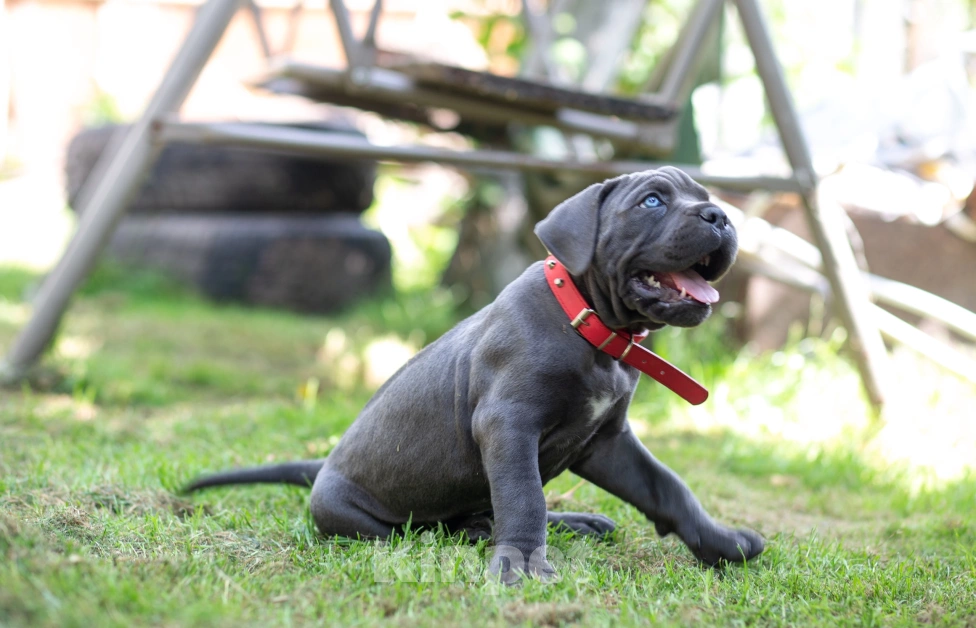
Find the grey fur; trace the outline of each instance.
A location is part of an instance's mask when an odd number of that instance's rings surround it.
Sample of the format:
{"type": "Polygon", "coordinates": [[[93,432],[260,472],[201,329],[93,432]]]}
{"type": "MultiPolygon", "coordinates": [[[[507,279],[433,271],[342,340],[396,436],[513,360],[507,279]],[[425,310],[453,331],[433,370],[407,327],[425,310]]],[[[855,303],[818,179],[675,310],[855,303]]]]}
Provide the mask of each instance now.
{"type": "MultiPolygon", "coordinates": [[[[312,487],[311,512],[322,534],[385,538],[406,524],[442,522],[475,535],[486,533],[488,517],[493,516],[492,537],[497,550],[490,568],[497,572],[519,567],[511,549],[521,552],[527,570],[542,578],[553,572],[543,557],[548,523],[587,533],[603,534],[614,529],[613,521],[599,515],[548,512],[542,486],[567,469],[638,507],[662,535],[676,533],[700,561],[709,565],[747,560],[763,552],[764,540],[754,531],[729,529],[715,522],[676,474],[654,458],[630,430],[625,414],[641,373],[600,352],[575,332],[546,284],[541,261],[505,288],[497,299],[421,351],[378,390],[326,460],[227,473],[196,481],[189,490],[219,484],[276,481],[297,483],[320,467],[312,487]]],[[[590,187],[558,206],[535,230],[542,241],[567,266],[584,295],[608,326],[633,330],[699,325],[711,313],[711,306],[651,288],[637,279],[648,271],[679,271],[693,266],[706,255],[712,256],[708,268],[696,267],[707,280],[717,280],[733,263],[737,248],[735,231],[704,189],[676,168],[665,168],[618,177],[590,187]],[[649,209],[640,205],[653,191],[667,204],[665,209],[649,209]]]]}

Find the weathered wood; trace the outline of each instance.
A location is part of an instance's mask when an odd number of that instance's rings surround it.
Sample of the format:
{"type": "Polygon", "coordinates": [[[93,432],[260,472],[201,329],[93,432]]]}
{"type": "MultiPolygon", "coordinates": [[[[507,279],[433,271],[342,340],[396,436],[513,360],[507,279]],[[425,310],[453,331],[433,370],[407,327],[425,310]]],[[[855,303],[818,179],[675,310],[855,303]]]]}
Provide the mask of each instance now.
{"type": "Polygon", "coordinates": [[[264,25],[262,9],[258,5],[256,0],[247,0],[246,5],[253,22],[258,40],[258,43],[265,60],[271,60],[272,54],[264,25]]]}
{"type": "Polygon", "coordinates": [[[273,92],[299,95],[321,102],[350,106],[395,118],[426,124],[438,128],[431,118],[431,109],[448,109],[458,113],[462,122],[487,124],[501,127],[513,123],[550,126],[570,132],[583,133],[605,138],[624,145],[640,143],[644,148],[663,150],[668,144],[647,130],[648,125],[618,118],[570,108],[560,108],[550,111],[528,109],[517,104],[486,100],[480,97],[419,86],[413,79],[400,72],[376,67],[357,74],[357,83],[351,84],[346,71],[287,61],[276,66],[267,77],[258,80],[253,85],[273,92]]]}
{"type": "Polygon", "coordinates": [[[346,57],[348,68],[353,69],[361,67],[368,61],[360,41],[356,37],[352,29],[350,14],[343,0],[329,0],[342,46],[346,57]]]}
{"type": "Polygon", "coordinates": [[[369,22],[365,33],[362,40],[362,45],[369,49],[375,49],[376,45],[376,35],[379,23],[383,10],[383,0],[374,0],[374,4],[370,14],[369,22]]]}
{"type": "MultiPolygon", "coordinates": [[[[784,229],[777,227],[758,217],[746,217],[741,210],[718,199],[713,199],[728,215],[740,234],[740,250],[739,263],[750,271],[788,285],[827,296],[830,285],[823,274],[823,259],[816,247],[800,237],[784,229]]],[[[870,295],[878,302],[910,313],[937,321],[960,335],[976,341],[976,314],[940,297],[913,286],[867,273],[861,273],[862,281],[868,286],[870,295]]],[[[894,330],[887,312],[882,315],[877,314],[877,307],[869,303],[868,313],[875,319],[882,319],[890,323],[879,329],[883,334],[900,341],[904,338],[913,343],[921,337],[916,334],[906,332],[901,328],[909,323],[903,321],[894,330]]],[[[947,367],[964,363],[960,359],[952,358],[946,362],[947,367]]],[[[928,357],[949,355],[942,349],[930,353],[928,357]]],[[[934,338],[916,329],[918,333],[935,342],[934,338]]],[[[970,376],[976,378],[976,370],[970,376]]]]}
{"type": "MultiPolygon", "coordinates": [[[[944,343],[876,305],[869,303],[866,309],[866,314],[872,317],[874,323],[882,335],[913,350],[959,376],[976,384],[976,362],[944,343]]],[[[811,292],[821,293],[825,281],[812,281],[802,273],[793,272],[780,262],[773,263],[752,251],[740,251],[740,262],[747,266],[750,272],[811,292]]]]}
{"type": "Polygon", "coordinates": [[[700,0],[693,8],[690,16],[682,29],[675,45],[669,52],[660,70],[655,72],[651,79],[660,81],[652,87],[668,102],[676,106],[683,106],[690,95],[696,79],[694,69],[698,67],[698,61],[705,48],[703,42],[707,41],[707,35],[716,28],[720,17],[719,13],[724,5],[723,0],[700,0]]]}
{"type": "Polygon", "coordinates": [[[800,188],[795,180],[776,177],[746,177],[717,175],[702,171],[698,166],[686,164],[669,164],[647,161],[589,161],[541,158],[507,151],[479,150],[456,151],[420,145],[402,146],[375,146],[364,139],[342,134],[291,128],[278,128],[271,131],[257,124],[237,123],[185,123],[170,121],[159,121],[156,126],[156,142],[175,142],[229,144],[315,156],[360,158],[399,163],[433,162],[457,167],[500,171],[547,172],[578,172],[610,177],[670,165],[678,167],[703,184],[732,190],[749,191],[760,189],[798,192],[800,188]]]}
{"type": "Polygon", "coordinates": [[[659,122],[673,119],[679,112],[677,108],[648,98],[643,100],[623,98],[559,87],[543,82],[503,76],[435,63],[414,62],[396,65],[392,68],[414,78],[420,86],[497,102],[512,104],[528,110],[553,113],[562,108],[570,108],[630,120],[646,122],[659,122]]]}
{"type": "Polygon", "coordinates": [[[913,350],[959,376],[971,382],[976,383],[976,362],[955,350],[949,345],[930,336],[916,327],[875,305],[871,310],[880,331],[886,338],[899,343],[913,350]]]}
{"type": "Polygon", "coordinates": [[[527,56],[522,61],[520,70],[525,77],[547,79],[554,75],[555,71],[549,53],[553,38],[552,23],[547,10],[539,5],[539,1],[522,0],[522,15],[529,34],[529,50],[527,56]]]}

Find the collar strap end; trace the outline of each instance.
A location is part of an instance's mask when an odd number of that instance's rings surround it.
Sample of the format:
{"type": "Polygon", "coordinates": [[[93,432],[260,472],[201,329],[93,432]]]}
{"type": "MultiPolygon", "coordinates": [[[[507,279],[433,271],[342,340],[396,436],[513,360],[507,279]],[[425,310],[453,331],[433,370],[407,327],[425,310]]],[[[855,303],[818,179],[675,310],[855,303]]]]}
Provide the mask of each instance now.
{"type": "Polygon", "coordinates": [[[638,344],[646,337],[648,332],[633,334],[620,330],[613,330],[606,326],[580,293],[566,269],[554,256],[550,255],[543,264],[548,285],[567,316],[573,329],[598,350],[608,354],[615,359],[624,362],[655,379],[693,405],[699,405],[708,399],[708,391],[699,383],[679,369],[654,353],[638,344]]]}

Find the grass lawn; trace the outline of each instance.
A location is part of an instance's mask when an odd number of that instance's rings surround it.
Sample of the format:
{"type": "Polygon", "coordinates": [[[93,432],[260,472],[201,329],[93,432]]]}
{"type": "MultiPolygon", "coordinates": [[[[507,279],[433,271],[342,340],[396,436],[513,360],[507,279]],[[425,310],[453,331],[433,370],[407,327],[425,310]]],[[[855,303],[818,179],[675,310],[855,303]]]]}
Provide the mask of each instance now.
{"type": "MultiPolygon", "coordinates": [[[[843,339],[798,342],[774,356],[752,356],[725,346],[718,318],[697,331],[661,332],[655,348],[713,388],[712,400],[692,410],[645,378],[630,413],[636,429],[655,454],[683,475],[713,515],[728,523],[754,527],[768,538],[767,552],[745,567],[701,569],[674,538],[660,540],[633,508],[566,473],[545,488],[556,508],[602,512],[619,522],[615,536],[602,542],[549,534],[562,580],[505,589],[485,583],[479,572],[490,547],[464,547],[439,533],[411,534],[391,545],[318,538],[308,516],[306,491],[288,487],[247,487],[182,497],[175,489],[199,472],[240,465],[325,455],[390,368],[452,325],[451,293],[440,292],[369,304],[334,320],[209,305],[150,276],[124,278],[103,268],[77,299],[43,371],[21,389],[0,391],[0,625],[268,625],[316,623],[335,625],[643,625],[915,625],[922,623],[976,627],[976,479],[967,470],[976,457],[976,389],[907,356],[896,354],[894,411],[883,421],[870,417],[851,366],[836,354],[843,339]]],[[[27,314],[23,295],[37,277],[10,268],[0,269],[0,349],[6,349],[27,314]]]]}

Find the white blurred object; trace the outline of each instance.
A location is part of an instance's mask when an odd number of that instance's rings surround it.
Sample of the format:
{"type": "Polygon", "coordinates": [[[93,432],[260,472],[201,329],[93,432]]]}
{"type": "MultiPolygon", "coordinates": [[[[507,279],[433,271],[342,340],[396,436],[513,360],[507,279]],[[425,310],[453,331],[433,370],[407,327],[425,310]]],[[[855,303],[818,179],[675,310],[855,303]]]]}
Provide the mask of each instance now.
{"type": "MultiPolygon", "coordinates": [[[[915,172],[928,179],[927,171],[933,162],[947,162],[964,171],[970,182],[976,177],[976,91],[970,85],[970,74],[976,74],[976,30],[941,43],[940,55],[905,75],[894,77],[890,72],[852,76],[839,71],[817,74],[820,97],[801,112],[801,123],[819,173],[829,174],[848,164],[872,165],[882,169],[915,172]]],[[[719,150],[707,152],[723,159],[722,151],[757,161],[764,166],[775,166],[782,158],[771,154],[780,150],[774,134],[765,133],[761,141],[752,139],[747,149],[743,142],[762,125],[744,114],[751,108],[755,110],[756,95],[740,95],[727,86],[718,98],[707,92],[697,94],[695,103],[708,113],[720,108],[739,122],[723,130],[719,150]]],[[[954,198],[959,196],[957,183],[939,179],[950,188],[954,198]]],[[[739,80],[736,87],[746,88],[745,81],[739,80]]],[[[706,147],[715,148],[705,139],[706,147]]],[[[806,92],[815,91],[807,85],[806,92]]]]}
{"type": "Polygon", "coordinates": [[[857,163],[911,170],[924,163],[950,155],[963,162],[976,162],[976,101],[968,84],[961,54],[944,56],[887,85],[865,87],[852,82],[849,89],[836,91],[815,107],[802,113],[802,123],[819,171],[830,172],[844,164],[857,163]]]}
{"type": "Polygon", "coordinates": [[[907,173],[888,170],[863,164],[848,164],[835,174],[822,178],[821,185],[844,207],[879,212],[885,219],[892,220],[902,216],[911,216],[926,225],[937,225],[951,209],[958,206],[948,187],[940,183],[928,181],[907,173]]]}
{"type": "Polygon", "coordinates": [[[426,0],[421,3],[417,3],[416,12],[411,28],[382,33],[382,48],[416,56],[423,59],[452,65],[474,70],[484,70],[488,68],[488,58],[483,48],[479,45],[470,28],[461,21],[452,19],[450,15],[451,3],[446,0],[426,0]]]}
{"type": "Polygon", "coordinates": [[[973,129],[976,118],[976,108],[965,70],[962,56],[959,52],[945,55],[921,66],[905,77],[885,99],[891,106],[877,155],[879,162],[892,167],[917,167],[920,163],[951,154],[966,161],[976,158],[976,134],[973,129]]]}
{"type": "Polygon", "coordinates": [[[36,170],[0,182],[0,265],[10,265],[39,270],[45,270],[51,267],[62,254],[64,248],[74,229],[74,220],[65,207],[63,188],[55,173],[36,170]]]}
{"type": "Polygon", "coordinates": [[[976,244],[976,222],[964,213],[960,212],[948,218],[944,224],[952,233],[966,241],[976,244]]]}
{"type": "Polygon", "coordinates": [[[5,0],[0,0],[0,169],[3,166],[7,152],[8,118],[9,113],[10,85],[11,80],[9,54],[9,37],[7,36],[5,0]]]}

